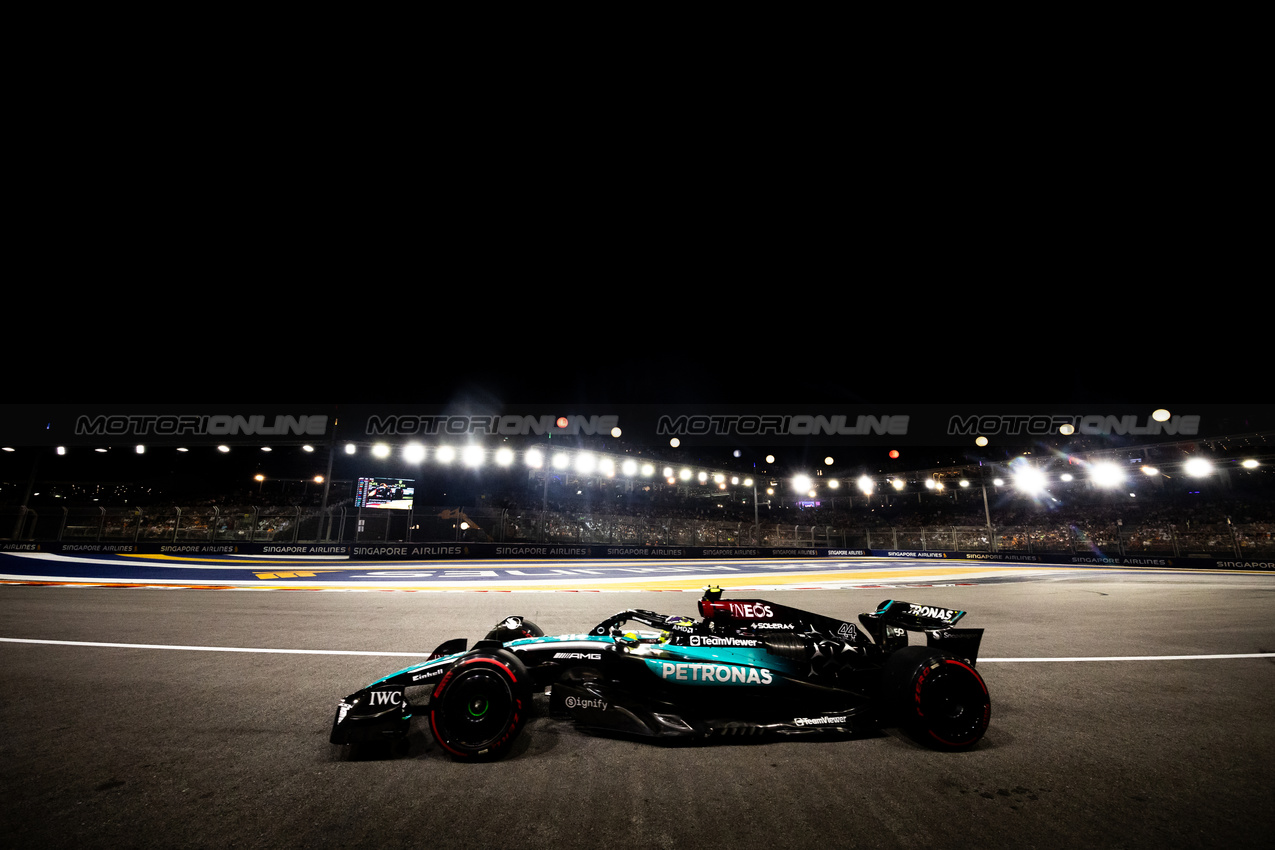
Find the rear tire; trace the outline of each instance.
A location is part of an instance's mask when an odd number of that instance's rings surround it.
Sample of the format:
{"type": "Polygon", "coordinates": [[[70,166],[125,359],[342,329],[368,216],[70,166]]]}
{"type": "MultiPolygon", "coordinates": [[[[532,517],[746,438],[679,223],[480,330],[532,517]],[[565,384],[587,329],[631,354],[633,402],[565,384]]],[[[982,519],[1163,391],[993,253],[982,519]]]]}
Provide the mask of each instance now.
{"type": "Polygon", "coordinates": [[[950,654],[918,646],[904,648],[892,654],[887,663],[885,683],[886,693],[900,728],[916,741],[939,750],[954,751],[970,749],[983,738],[990,720],[990,698],[985,682],[971,664],[950,654]]]}
{"type": "Polygon", "coordinates": [[[460,658],[448,671],[432,692],[428,713],[430,728],[437,742],[455,757],[463,759],[497,759],[505,755],[512,746],[525,723],[531,707],[531,680],[524,666],[513,653],[500,649],[492,651],[474,651],[460,658]]]}

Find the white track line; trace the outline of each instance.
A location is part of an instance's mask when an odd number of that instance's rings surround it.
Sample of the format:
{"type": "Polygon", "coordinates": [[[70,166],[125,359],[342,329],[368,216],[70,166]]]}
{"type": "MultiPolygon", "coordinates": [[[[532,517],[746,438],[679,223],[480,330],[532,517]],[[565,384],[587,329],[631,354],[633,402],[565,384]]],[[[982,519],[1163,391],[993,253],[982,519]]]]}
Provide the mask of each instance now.
{"type": "Polygon", "coordinates": [[[1194,655],[1136,656],[1069,657],[1027,658],[978,658],[979,663],[986,662],[1008,662],[1019,663],[1042,662],[1092,662],[1115,661],[1159,661],[1182,660],[1221,659],[1252,658],[1275,658],[1275,652],[1268,653],[1194,655]]]}
{"type": "MultiPolygon", "coordinates": [[[[257,648],[139,644],[6,638],[0,638],[0,642],[15,643],[116,648],[281,654],[427,657],[429,653],[355,651],[257,648]]],[[[1070,657],[1016,658],[979,658],[979,662],[1025,663],[1038,662],[1081,662],[1198,660],[1254,658],[1275,658],[1275,652],[1262,653],[1193,655],[1070,657]]]]}
{"type": "Polygon", "coordinates": [[[0,638],[0,642],[15,643],[137,649],[152,649],[220,652],[295,654],[333,655],[429,657],[429,653],[354,651],[257,648],[138,644],[70,641],[4,638],[0,638]]]}

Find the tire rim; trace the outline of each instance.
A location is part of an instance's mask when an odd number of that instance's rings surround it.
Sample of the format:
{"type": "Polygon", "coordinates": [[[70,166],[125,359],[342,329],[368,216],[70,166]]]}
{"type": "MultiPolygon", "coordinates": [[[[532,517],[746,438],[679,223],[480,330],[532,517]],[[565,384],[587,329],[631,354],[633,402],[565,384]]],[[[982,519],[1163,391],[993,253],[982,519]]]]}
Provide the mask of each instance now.
{"type": "Polygon", "coordinates": [[[957,746],[972,743],[980,739],[985,731],[988,717],[989,699],[984,686],[970,668],[959,662],[947,661],[937,670],[932,670],[919,695],[918,712],[925,721],[930,734],[942,743],[957,746]]]}
{"type": "Polygon", "coordinates": [[[476,669],[465,673],[453,681],[444,696],[441,711],[448,739],[456,745],[472,749],[482,749],[500,738],[507,730],[515,710],[513,695],[505,679],[492,670],[476,669]]]}

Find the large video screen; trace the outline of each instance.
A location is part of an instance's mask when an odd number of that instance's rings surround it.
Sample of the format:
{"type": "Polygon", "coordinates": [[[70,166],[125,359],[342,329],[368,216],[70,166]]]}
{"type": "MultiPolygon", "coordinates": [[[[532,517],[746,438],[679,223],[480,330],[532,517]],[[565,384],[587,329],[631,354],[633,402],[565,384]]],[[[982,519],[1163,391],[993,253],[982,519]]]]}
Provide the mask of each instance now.
{"type": "Polygon", "coordinates": [[[355,507],[398,509],[411,509],[413,500],[414,481],[409,479],[389,478],[359,478],[357,485],[355,507]]]}

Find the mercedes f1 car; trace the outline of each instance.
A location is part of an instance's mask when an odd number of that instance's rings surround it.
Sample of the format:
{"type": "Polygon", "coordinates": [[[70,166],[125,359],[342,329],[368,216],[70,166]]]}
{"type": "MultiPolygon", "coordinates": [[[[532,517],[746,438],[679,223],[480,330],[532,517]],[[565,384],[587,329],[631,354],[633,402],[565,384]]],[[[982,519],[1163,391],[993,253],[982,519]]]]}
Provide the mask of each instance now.
{"type": "Polygon", "coordinates": [[[965,750],[978,744],[989,725],[990,701],[986,684],[975,667],[984,629],[955,628],[965,611],[888,600],[858,618],[858,624],[757,599],[723,599],[720,588],[709,587],[699,602],[700,620],[632,609],[619,612],[582,634],[547,636],[526,617],[506,617],[470,649],[464,637],[443,643],[425,661],[383,677],[339,701],[329,741],[337,745],[392,741],[405,737],[416,709],[408,699],[408,689],[429,688],[424,710],[433,738],[457,759],[496,759],[508,754],[533,709],[533,694],[548,692],[550,715],[570,718],[583,727],[655,739],[699,739],[735,735],[859,734],[886,726],[897,726],[915,741],[942,750],[965,750]],[[925,645],[908,645],[908,632],[924,633],[925,645]],[[626,630],[628,623],[641,624],[645,629],[626,630]]]}

